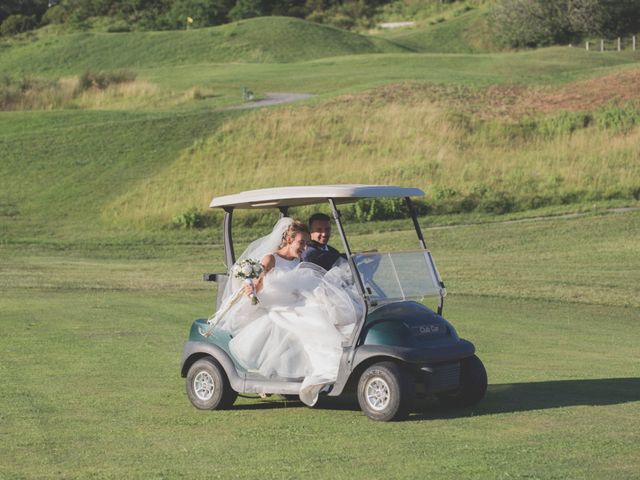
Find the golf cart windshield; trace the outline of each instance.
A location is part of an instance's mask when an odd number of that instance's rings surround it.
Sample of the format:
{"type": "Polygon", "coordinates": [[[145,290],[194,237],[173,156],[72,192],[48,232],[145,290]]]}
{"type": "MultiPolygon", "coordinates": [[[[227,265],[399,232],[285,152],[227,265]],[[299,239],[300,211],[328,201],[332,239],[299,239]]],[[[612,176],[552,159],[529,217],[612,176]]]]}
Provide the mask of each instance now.
{"type": "Polygon", "coordinates": [[[425,250],[388,253],[360,253],[353,256],[354,262],[361,278],[366,294],[371,302],[380,303],[407,300],[420,300],[426,297],[438,297],[446,294],[433,260],[429,251],[425,250]]]}

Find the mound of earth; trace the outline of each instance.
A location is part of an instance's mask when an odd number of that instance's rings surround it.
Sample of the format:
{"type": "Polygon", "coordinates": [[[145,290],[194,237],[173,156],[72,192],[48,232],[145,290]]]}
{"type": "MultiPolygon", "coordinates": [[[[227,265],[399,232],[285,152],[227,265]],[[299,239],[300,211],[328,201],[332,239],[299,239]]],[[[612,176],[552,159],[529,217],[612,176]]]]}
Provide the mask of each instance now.
{"type": "Polygon", "coordinates": [[[411,105],[425,101],[473,114],[481,118],[516,119],[531,115],[552,113],[559,111],[589,111],[611,103],[640,101],[640,69],[633,69],[593,79],[569,83],[561,86],[533,86],[506,84],[477,88],[458,85],[448,85],[414,82],[403,82],[377,88],[363,94],[347,95],[337,98],[333,102],[348,102],[357,101],[363,104],[378,104],[391,103],[411,105]]]}

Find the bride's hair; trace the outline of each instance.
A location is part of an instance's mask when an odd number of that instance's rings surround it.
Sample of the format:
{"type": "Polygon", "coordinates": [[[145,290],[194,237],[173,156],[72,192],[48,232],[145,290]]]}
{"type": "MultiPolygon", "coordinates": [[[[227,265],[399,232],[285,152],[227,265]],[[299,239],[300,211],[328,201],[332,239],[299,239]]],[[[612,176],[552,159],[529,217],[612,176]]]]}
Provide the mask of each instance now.
{"type": "Polygon", "coordinates": [[[310,236],[310,232],[308,226],[304,223],[295,219],[283,233],[281,242],[279,248],[281,248],[288,244],[290,238],[292,241],[298,233],[304,233],[310,236]]]}

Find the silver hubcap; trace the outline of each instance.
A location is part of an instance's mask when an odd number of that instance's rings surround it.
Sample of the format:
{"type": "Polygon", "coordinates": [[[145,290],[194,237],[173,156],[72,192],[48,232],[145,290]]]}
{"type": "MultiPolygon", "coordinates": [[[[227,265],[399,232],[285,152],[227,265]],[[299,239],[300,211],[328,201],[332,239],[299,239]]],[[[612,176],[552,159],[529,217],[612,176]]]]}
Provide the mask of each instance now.
{"type": "Polygon", "coordinates": [[[200,371],[195,377],[193,381],[194,392],[199,399],[205,401],[210,400],[214,394],[215,388],[213,377],[209,373],[205,371],[200,371]]]}
{"type": "Polygon", "coordinates": [[[379,377],[373,377],[365,384],[365,395],[368,405],[374,410],[379,411],[384,409],[388,406],[390,399],[390,389],[388,383],[383,379],[379,377]]]}

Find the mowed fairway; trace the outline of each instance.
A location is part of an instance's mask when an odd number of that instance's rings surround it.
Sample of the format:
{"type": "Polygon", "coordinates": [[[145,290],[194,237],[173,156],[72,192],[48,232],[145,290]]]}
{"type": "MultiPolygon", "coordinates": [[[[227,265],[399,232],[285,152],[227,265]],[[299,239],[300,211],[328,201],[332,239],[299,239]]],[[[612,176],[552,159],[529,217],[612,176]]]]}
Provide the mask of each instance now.
{"type": "MultiPolygon", "coordinates": [[[[473,341],[488,370],[490,386],[486,399],[473,410],[447,411],[436,407],[424,408],[403,422],[383,424],[368,420],[350,400],[329,402],[314,410],[278,399],[239,399],[231,411],[199,412],[189,405],[179,373],[181,350],[192,319],[212,313],[212,288],[199,280],[200,273],[220,267],[220,246],[165,244],[151,248],[96,245],[76,249],[48,244],[6,244],[0,247],[1,328],[0,335],[0,478],[471,478],[637,478],[640,467],[640,313],[640,212],[633,212],[509,224],[491,224],[425,231],[449,291],[444,311],[462,336],[473,341]]],[[[376,242],[385,249],[394,242],[395,234],[378,232],[354,241],[376,242]]]]}

